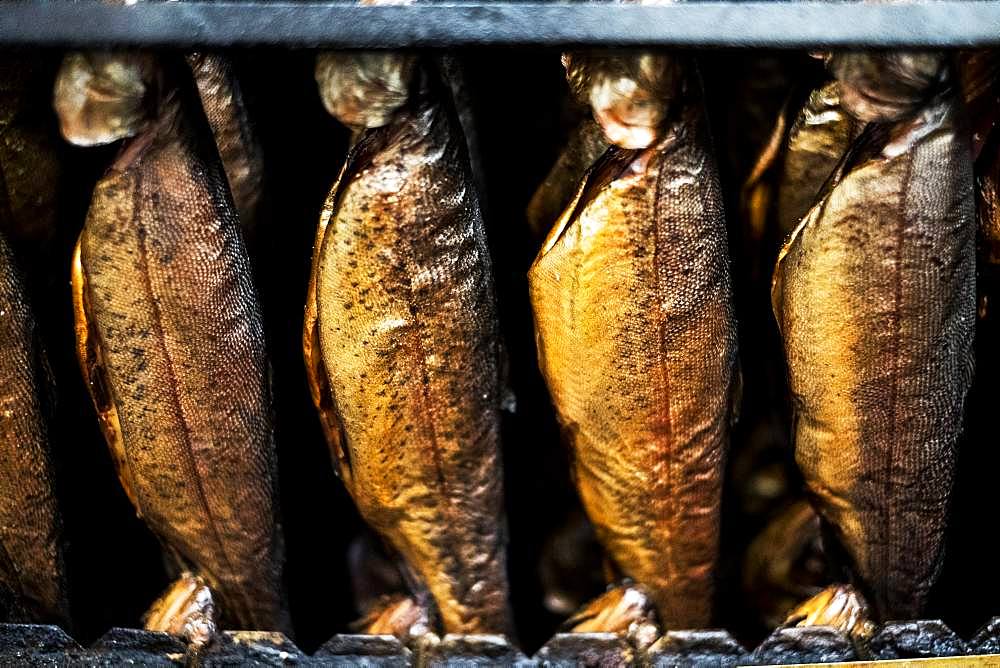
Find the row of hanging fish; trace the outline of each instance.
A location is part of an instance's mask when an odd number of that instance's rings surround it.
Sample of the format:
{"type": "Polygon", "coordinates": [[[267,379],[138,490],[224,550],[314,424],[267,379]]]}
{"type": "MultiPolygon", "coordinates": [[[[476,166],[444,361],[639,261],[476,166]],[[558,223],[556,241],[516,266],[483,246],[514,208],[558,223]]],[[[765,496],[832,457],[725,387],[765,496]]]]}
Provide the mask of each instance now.
{"type": "MultiPolygon", "coordinates": [[[[966,109],[977,109],[974,85],[961,86],[950,59],[935,53],[827,54],[831,82],[813,92],[793,122],[782,121],[745,190],[755,230],[774,224],[789,234],[774,270],[772,304],[785,349],[794,413],[794,450],[823,532],[829,587],[790,612],[787,624],[833,624],[862,638],[877,620],[921,615],[938,570],[966,393],[973,375],[977,189],[966,109]]],[[[80,146],[120,142],[117,154],[96,186],[72,261],[72,293],[80,367],[124,491],[173,564],[177,580],[146,614],[145,626],[204,644],[219,627],[291,631],[282,578],[283,554],[268,354],[246,241],[260,199],[261,157],[233,72],[219,55],[89,53],[66,56],[55,83],[55,106],[64,138],[80,146]]],[[[533,199],[527,216],[536,232],[548,231],[527,277],[541,370],[572,456],[573,480],[604,551],[609,590],[569,617],[569,630],[622,632],[645,644],[666,630],[711,625],[724,466],[741,391],[725,212],[695,59],[689,54],[622,50],[567,53],[563,58],[570,89],[588,111],[533,199]]],[[[429,632],[513,634],[506,556],[499,415],[508,395],[489,250],[465,128],[455,102],[453,60],[401,53],[324,53],[317,58],[316,79],[326,110],[354,132],[352,144],[320,215],[306,300],[302,345],[312,394],[335,467],[363,518],[387,544],[406,588],[365,604],[363,630],[417,640],[429,632]]],[[[0,239],[0,486],[0,597],[16,619],[67,620],[67,599],[47,426],[52,382],[13,254],[0,239]]],[[[978,142],[980,228],[995,228],[995,157],[978,142]]],[[[17,89],[3,89],[3,141],[18,131],[17,89]]],[[[5,150],[0,216],[19,216],[5,150]]]]}

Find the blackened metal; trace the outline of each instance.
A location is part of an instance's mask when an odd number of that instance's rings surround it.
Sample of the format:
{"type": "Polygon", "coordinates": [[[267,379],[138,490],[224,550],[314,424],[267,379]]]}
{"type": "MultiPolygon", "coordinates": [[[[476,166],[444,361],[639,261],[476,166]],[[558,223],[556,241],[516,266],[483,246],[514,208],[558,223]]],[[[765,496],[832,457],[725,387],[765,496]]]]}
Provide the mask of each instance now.
{"type": "Polygon", "coordinates": [[[392,636],[343,634],[334,636],[314,653],[313,658],[326,664],[360,666],[367,668],[402,668],[412,664],[411,652],[401,644],[399,640],[392,636]]]}
{"type": "Polygon", "coordinates": [[[427,646],[422,653],[420,664],[433,668],[457,668],[472,665],[499,665],[517,668],[526,668],[537,664],[511,645],[503,636],[493,635],[466,635],[448,634],[439,642],[427,646]]]}
{"type": "Polygon", "coordinates": [[[991,654],[1000,653],[1000,617],[994,617],[978,631],[976,635],[969,641],[968,645],[970,652],[981,654],[991,654]]]}
{"type": "Polygon", "coordinates": [[[831,662],[856,660],[862,658],[858,656],[852,643],[847,637],[830,627],[793,627],[778,629],[762,642],[747,661],[747,665],[764,665],[831,662]]]}
{"type": "Polygon", "coordinates": [[[651,668],[665,668],[677,666],[703,666],[707,668],[727,668],[738,665],[748,652],[727,632],[722,630],[707,630],[703,631],[669,631],[648,649],[643,663],[651,668]]]}
{"type": "Polygon", "coordinates": [[[920,621],[888,623],[873,637],[870,646],[874,659],[900,659],[956,656],[968,654],[968,647],[952,630],[939,620],[924,620],[920,621]]]}
{"type": "Polygon", "coordinates": [[[619,635],[607,633],[561,633],[556,635],[545,644],[534,657],[543,668],[568,668],[580,666],[587,667],[631,665],[634,658],[633,650],[626,640],[619,635]]]}
{"type": "MultiPolygon", "coordinates": [[[[86,649],[56,626],[0,624],[0,665],[64,666],[174,665],[219,666],[243,665],[254,666],[362,666],[366,667],[515,666],[674,666],[709,668],[743,665],[779,665],[859,660],[849,640],[828,627],[785,628],[777,630],[749,655],[726,631],[670,631],[643,654],[638,656],[625,638],[614,634],[557,634],[530,659],[512,645],[495,636],[449,636],[415,656],[391,636],[336,635],[310,656],[281,634],[243,631],[222,633],[201,651],[190,650],[176,638],[141,630],[113,628],[86,649]]],[[[887,624],[871,643],[878,646],[877,659],[996,654],[1000,646],[1000,618],[994,618],[967,644],[940,621],[887,624]]]]}
{"type": "Polygon", "coordinates": [[[196,659],[196,664],[205,668],[240,665],[245,666],[261,666],[306,665],[312,663],[287,637],[279,633],[240,631],[233,632],[227,631],[213,638],[209,645],[201,650],[196,659]]]}
{"type": "Polygon", "coordinates": [[[108,665],[120,665],[124,663],[145,666],[173,666],[184,665],[188,647],[177,637],[164,633],[126,628],[112,628],[93,644],[85,660],[108,665]]]}
{"type": "Polygon", "coordinates": [[[47,651],[78,649],[80,646],[58,626],[50,625],[18,624],[12,624],[2,623],[0,627],[0,654],[20,650],[34,650],[43,649],[47,651]]]}
{"type": "Polygon", "coordinates": [[[1000,4],[973,0],[917,1],[894,3],[831,2],[771,2],[697,1],[657,5],[597,3],[476,2],[362,6],[347,2],[154,2],[131,4],[107,4],[92,0],[53,3],[39,0],[5,3],[0,14],[0,43],[72,46],[132,45],[192,47],[271,44],[363,48],[434,47],[478,45],[518,45],[559,46],[593,44],[772,47],[785,48],[832,46],[931,47],[989,45],[1000,43],[1000,4]]]}

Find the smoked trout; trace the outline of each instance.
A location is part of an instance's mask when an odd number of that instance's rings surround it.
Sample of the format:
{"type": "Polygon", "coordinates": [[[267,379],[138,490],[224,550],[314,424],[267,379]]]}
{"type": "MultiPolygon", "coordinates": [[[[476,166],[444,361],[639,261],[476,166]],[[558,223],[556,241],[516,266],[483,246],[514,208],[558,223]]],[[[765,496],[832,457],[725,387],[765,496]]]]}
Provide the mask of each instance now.
{"type": "MultiPolygon", "coordinates": [[[[793,408],[796,458],[815,506],[835,540],[824,548],[827,554],[844,553],[840,564],[847,578],[874,607],[875,616],[887,620],[919,617],[941,564],[946,516],[955,472],[956,450],[974,364],[972,345],[975,316],[975,220],[970,142],[944,56],[933,54],[889,53],[834,54],[826,63],[838,82],[841,105],[855,119],[868,124],[850,147],[826,189],[784,245],[774,275],[771,299],[785,346],[793,408]]],[[[826,593],[816,606],[834,605],[847,610],[844,595],[826,593]]]]}
{"type": "MultiPolygon", "coordinates": [[[[240,628],[290,630],[281,581],[283,542],[277,513],[275,452],[269,371],[260,309],[241,232],[218,157],[191,90],[164,82],[166,74],[152,57],[126,56],[112,66],[115,54],[72,56],[66,60],[56,88],[57,106],[70,139],[89,140],[88,129],[125,128],[128,139],[95,190],[74,257],[72,277],[79,361],[127,495],[182,569],[192,569],[216,593],[224,624],[240,628]],[[89,125],[80,121],[79,111],[94,108],[88,99],[97,94],[104,110],[89,125]],[[148,117],[107,118],[118,110],[149,109],[148,117]],[[134,86],[119,88],[103,74],[111,71],[134,86]]],[[[186,576],[174,589],[189,592],[186,576]]]]}
{"type": "Polygon", "coordinates": [[[490,255],[463,138],[446,89],[430,64],[402,54],[333,53],[321,55],[316,75],[327,110],[360,133],[324,206],[314,249],[303,341],[312,392],[343,480],[364,518],[398,551],[417,580],[431,592],[446,633],[510,633],[499,424],[502,380],[499,336],[490,255]]]}
{"type": "Polygon", "coordinates": [[[589,172],[576,197],[553,228],[529,272],[530,295],[534,313],[539,362],[573,457],[575,480],[585,508],[618,574],[635,580],[654,600],[661,623],[670,628],[698,628],[710,622],[713,571],[717,554],[723,467],[737,383],[737,348],[722,197],[696,81],[687,62],[664,54],[628,54],[565,58],[572,86],[595,88],[587,95],[609,140],[643,148],[611,147],[589,172]],[[628,90],[635,90],[636,104],[629,105],[628,90]]]}
{"type": "MultiPolygon", "coordinates": [[[[4,621],[68,623],[68,615],[61,541],[61,523],[53,487],[54,479],[50,457],[47,422],[54,393],[51,376],[22,281],[5,238],[0,233],[0,613],[4,621]]],[[[0,190],[0,219],[9,215],[4,192],[0,190]]]]}

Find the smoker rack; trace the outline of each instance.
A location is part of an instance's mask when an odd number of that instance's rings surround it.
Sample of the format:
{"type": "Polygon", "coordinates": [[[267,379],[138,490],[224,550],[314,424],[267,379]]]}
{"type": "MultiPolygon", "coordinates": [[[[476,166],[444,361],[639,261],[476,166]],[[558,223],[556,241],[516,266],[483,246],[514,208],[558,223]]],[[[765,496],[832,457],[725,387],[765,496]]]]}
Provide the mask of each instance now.
{"type": "Polygon", "coordinates": [[[52,2],[44,0],[16,0],[4,2],[0,14],[0,45],[102,46],[111,45],[156,46],[233,46],[276,45],[306,47],[379,48],[508,45],[533,46],[665,44],[674,46],[782,48],[840,46],[891,47],[962,47],[1000,44],[1000,3],[988,0],[907,1],[891,3],[791,1],[781,2],[698,1],[659,5],[618,4],[610,2],[547,3],[480,0],[476,2],[430,2],[401,6],[360,6],[346,2],[312,1],[242,2],[140,2],[129,5],[107,5],[95,0],[52,2]]]}
{"type": "MultiPolygon", "coordinates": [[[[408,650],[391,636],[336,635],[311,655],[306,655],[282,634],[258,632],[226,632],[196,654],[179,640],[166,634],[119,628],[110,630],[89,648],[83,648],[57,626],[0,624],[0,665],[106,666],[121,665],[168,666],[195,665],[208,667],[241,665],[264,666],[423,666],[439,668],[465,666],[565,667],[576,666],[723,667],[827,663],[872,660],[926,659],[932,657],[953,657],[941,666],[1000,666],[1000,617],[994,618],[972,638],[963,640],[938,620],[885,624],[863,651],[832,629],[820,627],[779,629],[749,652],[724,631],[670,631],[646,652],[638,652],[619,635],[598,633],[556,635],[530,659],[499,636],[447,636],[440,642],[408,650]]],[[[920,662],[934,668],[933,662],[920,662]]]]}
{"type": "MultiPolygon", "coordinates": [[[[93,0],[54,2],[47,0],[14,0],[0,4],[0,47],[168,47],[427,48],[507,46],[553,47],[659,45],[694,48],[962,48],[1000,45],[1000,0],[924,0],[869,4],[861,1],[690,1],[660,5],[511,1],[441,2],[388,6],[359,6],[350,2],[178,1],[112,5],[93,0]]],[[[963,639],[938,620],[885,624],[864,648],[829,627],[777,629],[756,648],[747,650],[725,631],[670,631],[646,651],[639,651],[623,637],[611,634],[557,634],[530,658],[500,636],[447,636],[439,642],[408,648],[390,636],[336,635],[309,656],[282,634],[254,631],[227,631],[196,652],[171,635],[116,627],[85,648],[57,626],[0,623],[0,665],[112,666],[126,664],[164,666],[184,665],[545,666],[752,666],[967,657],[955,665],[1000,666],[1000,617],[995,617],[970,638],[963,639]]]]}

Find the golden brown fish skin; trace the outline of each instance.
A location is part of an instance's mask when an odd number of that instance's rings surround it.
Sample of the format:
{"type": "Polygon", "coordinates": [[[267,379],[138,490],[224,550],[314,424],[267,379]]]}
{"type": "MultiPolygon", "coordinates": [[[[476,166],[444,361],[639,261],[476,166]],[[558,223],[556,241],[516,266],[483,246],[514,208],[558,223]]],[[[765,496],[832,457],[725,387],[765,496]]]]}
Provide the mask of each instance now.
{"type": "Polygon", "coordinates": [[[366,132],[354,147],[324,209],[317,238],[304,335],[305,352],[314,395],[345,484],[365,519],[395,547],[435,598],[446,633],[509,633],[512,629],[508,606],[499,434],[501,379],[498,330],[489,252],[462,135],[442,93],[433,88],[415,95],[384,127],[366,132]]]}
{"type": "Polygon", "coordinates": [[[584,118],[572,131],[566,144],[557,160],[535,192],[526,210],[526,217],[533,236],[540,240],[544,239],[552,225],[573,199],[580,181],[588,170],[607,149],[610,145],[598,123],[591,118],[584,118]]]}
{"type": "MultiPolygon", "coordinates": [[[[13,618],[3,621],[67,623],[68,614],[61,540],[61,523],[55,494],[47,426],[49,403],[54,395],[51,376],[21,278],[6,240],[0,234],[0,591],[0,602],[9,601],[13,618]]],[[[6,216],[0,196],[0,217],[6,216]]]]}
{"type": "Polygon", "coordinates": [[[281,583],[283,552],[281,528],[277,521],[276,472],[269,376],[261,315],[247,257],[224,176],[206,130],[193,126],[175,92],[161,101],[156,116],[142,133],[129,141],[96,188],[78,245],[73,277],[80,362],[125,487],[139,514],[183,565],[193,567],[218,595],[224,623],[231,627],[289,630],[281,583]]]}
{"type": "Polygon", "coordinates": [[[782,237],[791,233],[813,205],[819,193],[850,145],[865,125],[845,112],[840,104],[839,85],[835,82],[830,82],[812,93],[790,129],[781,177],[778,188],[777,207],[777,221],[782,237]]]}
{"type": "Polygon", "coordinates": [[[834,181],[786,243],[775,269],[772,302],[784,340],[795,416],[796,457],[816,507],[846,551],[859,584],[881,618],[915,618],[921,613],[941,562],[948,501],[954,479],[955,451],[962,424],[963,406],[974,367],[972,344],[975,315],[975,230],[969,138],[954,95],[938,87],[938,96],[897,122],[872,124],[854,145],[834,181]]]}
{"type": "Polygon", "coordinates": [[[713,570],[717,554],[723,459],[727,447],[737,371],[736,332],[730,289],[726,232],[716,168],[697,97],[690,90],[659,143],[643,151],[625,151],[613,146],[592,171],[580,194],[556,225],[529,272],[529,289],[534,313],[540,366],[573,456],[577,488],[602,544],[621,573],[647,588],[665,628],[697,628],[710,620],[713,570]]]}
{"type": "Polygon", "coordinates": [[[241,224],[245,232],[252,232],[255,228],[263,185],[263,159],[262,152],[247,110],[241,87],[228,58],[220,54],[197,52],[186,56],[194,78],[208,123],[213,133],[241,224]]]}
{"type": "Polygon", "coordinates": [[[57,196],[61,172],[58,142],[50,122],[48,85],[39,85],[50,72],[48,60],[35,54],[29,57],[3,53],[0,57],[0,189],[6,200],[6,212],[2,227],[15,245],[21,240],[43,245],[52,238],[56,228],[57,196]]]}
{"type": "Polygon", "coordinates": [[[853,141],[864,127],[864,123],[855,119],[843,109],[840,103],[840,86],[835,80],[812,91],[799,111],[784,109],[778,119],[774,131],[743,187],[742,206],[749,221],[751,237],[757,241],[763,239],[770,225],[775,225],[780,240],[790,234],[813,205],[822,188],[853,141]]]}

